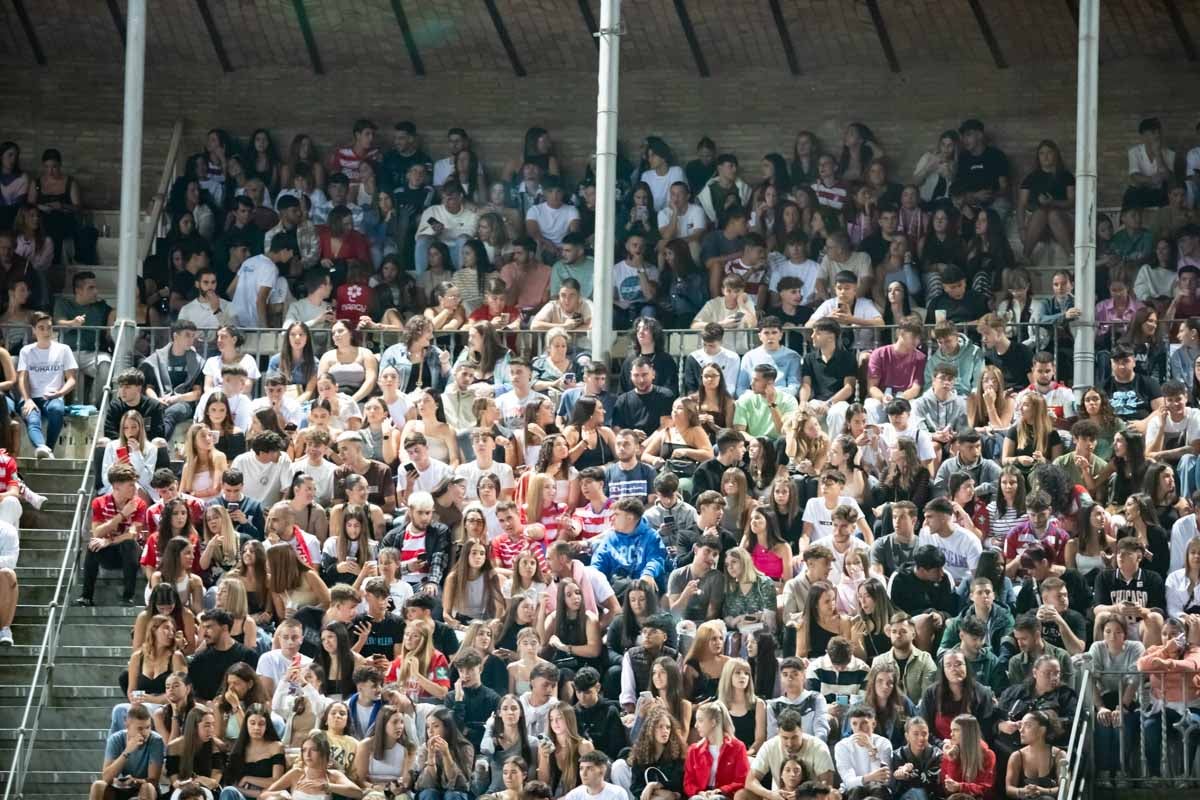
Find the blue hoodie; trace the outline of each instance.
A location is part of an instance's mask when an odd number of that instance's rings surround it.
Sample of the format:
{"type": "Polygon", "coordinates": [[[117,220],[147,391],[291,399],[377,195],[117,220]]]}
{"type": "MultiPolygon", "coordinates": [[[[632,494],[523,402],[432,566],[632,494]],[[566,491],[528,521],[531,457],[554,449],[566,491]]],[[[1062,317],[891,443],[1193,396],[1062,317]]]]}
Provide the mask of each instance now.
{"type": "Polygon", "coordinates": [[[653,579],[657,585],[660,593],[665,591],[667,553],[661,537],[642,519],[633,533],[625,534],[614,530],[598,545],[591,558],[591,565],[611,580],[619,577],[635,580],[645,577],[653,579]]]}
{"type": "Polygon", "coordinates": [[[357,739],[361,740],[373,734],[377,716],[383,705],[383,698],[377,698],[372,705],[367,727],[364,731],[360,724],[357,715],[358,693],[354,692],[345,702],[349,710],[348,724],[345,733],[357,739]]]}

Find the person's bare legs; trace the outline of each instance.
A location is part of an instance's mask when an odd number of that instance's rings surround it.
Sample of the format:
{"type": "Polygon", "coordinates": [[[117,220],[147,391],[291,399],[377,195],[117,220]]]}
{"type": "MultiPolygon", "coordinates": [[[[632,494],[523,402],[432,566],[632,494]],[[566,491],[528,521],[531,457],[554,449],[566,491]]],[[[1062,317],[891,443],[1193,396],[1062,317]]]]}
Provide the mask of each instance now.
{"type": "Polygon", "coordinates": [[[1033,252],[1045,233],[1048,222],[1048,214],[1046,210],[1040,208],[1028,217],[1022,238],[1024,257],[1026,261],[1031,260],[1033,252]]]}
{"type": "Polygon", "coordinates": [[[1073,250],[1073,224],[1068,214],[1063,209],[1052,209],[1048,215],[1048,224],[1055,242],[1062,248],[1069,253],[1073,250]]]}

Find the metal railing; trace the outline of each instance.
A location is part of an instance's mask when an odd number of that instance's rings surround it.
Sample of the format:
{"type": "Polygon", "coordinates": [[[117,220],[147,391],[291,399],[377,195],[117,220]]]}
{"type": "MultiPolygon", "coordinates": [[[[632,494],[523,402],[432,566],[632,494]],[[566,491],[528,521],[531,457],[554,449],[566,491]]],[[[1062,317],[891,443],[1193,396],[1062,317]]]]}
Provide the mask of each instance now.
{"type": "Polygon", "coordinates": [[[1066,795],[1062,800],[1091,795],[1093,788],[1177,788],[1181,786],[1200,787],[1200,691],[1195,684],[1200,671],[1151,670],[1122,672],[1090,669],[1085,673],[1093,680],[1081,687],[1079,708],[1072,729],[1070,786],[1085,794],[1066,795]],[[1113,727],[1098,725],[1094,697],[1104,679],[1118,681],[1120,695],[1132,687],[1135,705],[1128,709],[1122,708],[1120,718],[1113,727]],[[1106,777],[1096,776],[1096,768],[1112,774],[1106,777]],[[1171,700],[1163,704],[1164,691],[1171,700]]]}
{"type": "Polygon", "coordinates": [[[179,119],[174,124],[165,162],[149,213],[149,224],[145,237],[140,243],[137,264],[141,265],[150,254],[155,246],[162,231],[162,221],[170,189],[174,179],[179,173],[179,160],[183,130],[183,120],[179,119]]]}
{"type": "Polygon", "coordinates": [[[1068,773],[1060,783],[1059,800],[1090,800],[1094,789],[1093,748],[1091,744],[1091,732],[1094,722],[1093,680],[1091,671],[1085,668],[1080,676],[1078,700],[1074,713],[1067,749],[1068,773]]]}
{"type": "MultiPolygon", "coordinates": [[[[85,467],[76,495],[74,511],[53,596],[47,605],[48,612],[42,641],[33,673],[28,686],[24,710],[17,734],[7,780],[2,797],[6,800],[23,797],[23,787],[32,755],[42,710],[49,702],[62,625],[76,575],[83,527],[91,522],[88,512],[93,491],[92,459],[85,459],[85,467]]],[[[132,326],[131,322],[117,322],[115,340],[118,348],[132,326]]],[[[113,378],[111,374],[103,390],[101,408],[106,407],[111,395],[113,378]]],[[[90,452],[94,451],[103,431],[97,415],[98,422],[92,436],[90,452]]]]}

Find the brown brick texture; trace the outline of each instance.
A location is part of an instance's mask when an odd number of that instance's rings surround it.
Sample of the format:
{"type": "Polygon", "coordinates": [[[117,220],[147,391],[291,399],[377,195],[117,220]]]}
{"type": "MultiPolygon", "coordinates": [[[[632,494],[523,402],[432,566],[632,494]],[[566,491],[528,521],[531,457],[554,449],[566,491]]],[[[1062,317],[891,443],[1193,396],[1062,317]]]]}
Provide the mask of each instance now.
{"type": "MultiPolygon", "coordinates": [[[[888,154],[895,180],[903,180],[940,131],[970,116],[980,117],[1014,164],[1015,181],[1029,169],[1038,140],[1052,138],[1074,164],[1076,30],[1066,0],[988,0],[983,6],[1010,68],[997,70],[966,0],[881,0],[879,6],[903,71],[891,73],[865,3],[857,0],[781,0],[783,15],[802,75],[790,75],[768,0],[685,0],[712,78],[699,78],[673,0],[624,0],[619,134],[628,155],[647,134],[662,135],[684,161],[702,134],[741,157],[744,173],[757,179],[761,155],[775,151],[789,155],[796,130],[809,129],[836,150],[845,124],[856,119],[869,124],[888,154]]],[[[492,171],[519,155],[524,128],[538,124],[551,130],[571,176],[577,177],[595,144],[596,49],[576,0],[495,0],[528,77],[516,78],[482,0],[401,0],[428,75],[416,77],[389,0],[305,0],[326,75],[314,75],[291,0],[208,0],[234,71],[223,73],[194,0],[150,0],[145,101],[144,193],[157,182],[172,123],[185,120],[186,152],[198,150],[208,127],[222,127],[244,137],[257,126],[269,127],[282,150],[297,131],[310,133],[323,151],[348,139],[352,119],[368,115],[386,129],[402,118],[417,123],[433,156],[443,155],[445,128],[467,127],[484,162],[492,171]]],[[[118,206],[123,78],[121,41],[104,0],[26,0],[48,65],[40,68],[10,3],[0,3],[0,102],[5,110],[0,136],[18,141],[31,171],[42,147],[59,146],[93,208],[118,206]]],[[[1145,115],[1163,118],[1168,144],[1181,153],[1198,143],[1196,95],[1200,64],[1188,62],[1161,0],[1106,0],[1102,5],[1099,150],[1102,205],[1118,202],[1124,185],[1125,149],[1136,140],[1136,122],[1145,115]]],[[[1200,3],[1178,1],[1189,36],[1200,42],[1200,3]]],[[[600,0],[586,0],[597,21],[600,0]]]]}

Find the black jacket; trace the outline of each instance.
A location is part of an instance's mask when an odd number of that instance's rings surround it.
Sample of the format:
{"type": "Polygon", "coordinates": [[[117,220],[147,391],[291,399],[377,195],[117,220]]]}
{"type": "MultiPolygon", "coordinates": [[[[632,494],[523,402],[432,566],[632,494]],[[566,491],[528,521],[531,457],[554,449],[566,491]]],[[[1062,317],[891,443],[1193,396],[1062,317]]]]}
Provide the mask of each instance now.
{"type": "Polygon", "coordinates": [[[891,588],[892,599],[896,606],[913,616],[934,610],[953,616],[958,613],[961,602],[948,575],[944,574],[941,582],[934,585],[915,576],[915,564],[909,563],[902,566],[895,575],[891,588]]]}
{"type": "Polygon", "coordinates": [[[924,790],[930,798],[939,793],[941,759],[943,755],[941,749],[930,741],[920,756],[914,756],[907,744],[892,751],[891,769],[893,776],[897,769],[906,764],[912,764],[915,769],[914,778],[907,780],[893,780],[893,796],[900,797],[910,790],[917,789],[924,790]]]}
{"type": "Polygon", "coordinates": [[[496,692],[482,684],[476,687],[464,688],[462,701],[456,701],[454,688],[446,696],[443,703],[452,713],[459,728],[475,748],[475,752],[479,752],[486,724],[498,707],[501,698],[496,692]]]}
{"type": "Polygon", "coordinates": [[[627,731],[621,719],[621,713],[616,703],[602,698],[596,704],[587,709],[577,702],[574,708],[580,735],[590,740],[597,749],[614,757],[629,744],[627,731]]]}
{"type": "MultiPolygon", "coordinates": [[[[981,730],[986,732],[992,730],[993,718],[997,712],[994,695],[990,688],[980,683],[976,683],[974,696],[970,701],[968,712],[980,722],[981,730]]],[[[938,682],[926,688],[916,713],[928,723],[930,734],[930,743],[941,743],[936,734],[935,719],[938,713],[936,698],[938,682]]]]}
{"type": "MultiPolygon", "coordinates": [[[[450,551],[451,535],[449,529],[442,523],[433,520],[425,531],[425,554],[428,565],[428,580],[441,588],[447,568],[450,551]]],[[[398,550],[403,550],[404,533],[407,523],[394,526],[383,538],[380,547],[392,547],[398,550]]]]}
{"type": "Polygon", "coordinates": [[[165,431],[162,404],[156,399],[143,395],[137,406],[128,406],[118,397],[114,395],[105,411],[104,428],[104,435],[110,439],[117,439],[119,435],[120,421],[125,413],[132,410],[139,412],[145,421],[146,435],[148,439],[165,438],[165,431]]]}
{"type": "MultiPolygon", "coordinates": [[[[695,498],[705,491],[710,490],[721,492],[721,478],[727,467],[719,459],[714,457],[698,466],[693,477],[693,485],[692,494],[688,501],[694,505],[695,498]]],[[[746,477],[748,486],[752,484],[752,480],[747,472],[746,477]]],[[[744,466],[737,464],[733,466],[741,467],[745,473],[744,466]]]]}

